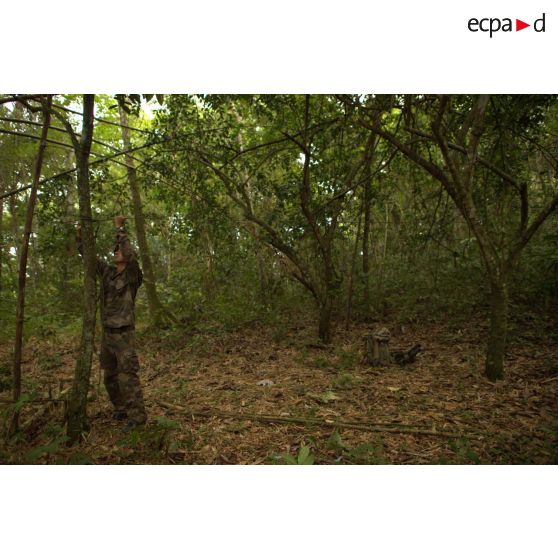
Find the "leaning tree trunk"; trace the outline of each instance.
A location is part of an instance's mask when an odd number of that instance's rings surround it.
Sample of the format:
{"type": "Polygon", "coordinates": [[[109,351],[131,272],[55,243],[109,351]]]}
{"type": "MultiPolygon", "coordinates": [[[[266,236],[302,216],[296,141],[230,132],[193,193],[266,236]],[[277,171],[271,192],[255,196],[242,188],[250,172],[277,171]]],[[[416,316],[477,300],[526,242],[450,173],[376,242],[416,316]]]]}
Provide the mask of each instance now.
{"type": "MultiPolygon", "coordinates": [[[[46,150],[48,131],[50,124],[50,109],[52,102],[52,95],[48,95],[43,110],[43,123],[41,137],[35,166],[32,186],[27,208],[23,239],[19,260],[18,279],[18,297],[16,311],[16,328],[14,348],[13,383],[13,399],[16,403],[21,395],[21,365],[22,355],[25,297],[29,244],[38,189],[38,185],[40,178],[45,150],[46,150]]],[[[10,433],[15,433],[19,428],[19,411],[15,411],[10,426],[10,433]]]]}
{"type": "Polygon", "coordinates": [[[504,360],[506,343],[507,329],[508,299],[508,291],[506,282],[503,280],[498,282],[492,281],[491,304],[490,327],[486,356],[485,373],[489,380],[494,381],[504,378],[504,360]]]}
{"type": "Polygon", "coordinates": [[[88,429],[87,414],[87,397],[89,386],[94,343],[96,311],[96,256],[95,241],[93,231],[89,179],[89,158],[93,134],[94,100],[94,95],[88,94],[83,96],[83,111],[82,130],[78,149],[76,149],[78,194],[82,239],[84,271],[83,312],[81,343],[76,363],[75,374],[69,401],[67,415],[67,433],[70,444],[78,441],[84,431],[88,429]]]}
{"type": "MultiPolygon", "coordinates": [[[[143,212],[141,196],[134,160],[130,153],[127,153],[125,157],[127,169],[127,175],[131,193],[136,231],[137,238],[144,275],[144,281],[148,303],[149,311],[152,323],[156,326],[160,326],[166,321],[165,317],[171,317],[165,310],[162,305],[157,294],[155,277],[146,235],[145,220],[143,212]]],[[[129,151],[131,148],[127,115],[121,105],[119,109],[122,137],[125,151],[129,151]]]]}

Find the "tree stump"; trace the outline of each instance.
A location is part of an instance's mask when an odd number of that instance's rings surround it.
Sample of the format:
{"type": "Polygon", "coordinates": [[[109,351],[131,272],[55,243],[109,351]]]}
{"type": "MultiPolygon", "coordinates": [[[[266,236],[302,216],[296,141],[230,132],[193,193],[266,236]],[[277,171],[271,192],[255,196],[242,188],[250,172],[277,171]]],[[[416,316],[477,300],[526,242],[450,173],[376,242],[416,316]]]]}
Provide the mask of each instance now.
{"type": "Polygon", "coordinates": [[[365,336],[365,362],[373,366],[389,365],[391,361],[389,347],[390,333],[387,328],[381,328],[372,333],[365,336]]]}

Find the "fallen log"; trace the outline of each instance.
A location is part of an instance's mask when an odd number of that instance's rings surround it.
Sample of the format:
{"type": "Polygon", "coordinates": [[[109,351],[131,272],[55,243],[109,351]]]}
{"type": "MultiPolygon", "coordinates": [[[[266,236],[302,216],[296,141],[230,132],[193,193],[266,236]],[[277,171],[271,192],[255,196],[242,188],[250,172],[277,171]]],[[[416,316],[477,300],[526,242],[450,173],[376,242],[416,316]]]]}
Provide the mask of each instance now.
{"type": "Polygon", "coordinates": [[[460,438],[469,436],[465,433],[448,431],[441,430],[418,428],[411,425],[407,425],[399,423],[342,422],[302,417],[290,417],[270,415],[262,415],[247,413],[238,414],[225,412],[216,410],[201,410],[189,409],[183,406],[172,403],[160,401],[155,402],[162,407],[195,417],[214,418],[229,418],[239,420],[248,420],[265,423],[286,424],[295,424],[307,426],[314,426],[331,427],[340,429],[357,430],[386,433],[401,434],[409,434],[438,436],[452,438],[460,438]]]}

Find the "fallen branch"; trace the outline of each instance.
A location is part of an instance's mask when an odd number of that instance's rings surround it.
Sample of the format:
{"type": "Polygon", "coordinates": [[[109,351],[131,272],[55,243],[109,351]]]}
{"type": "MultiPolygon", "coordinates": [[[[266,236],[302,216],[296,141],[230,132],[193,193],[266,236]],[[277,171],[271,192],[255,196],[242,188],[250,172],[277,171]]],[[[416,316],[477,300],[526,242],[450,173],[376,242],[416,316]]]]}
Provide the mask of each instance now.
{"type": "Polygon", "coordinates": [[[323,420],[313,418],[276,416],[272,415],[244,414],[229,413],[215,410],[207,411],[189,409],[183,406],[159,401],[155,402],[162,407],[181,412],[188,415],[209,418],[213,417],[224,418],[230,418],[238,420],[250,420],[265,423],[288,424],[298,424],[308,426],[318,426],[369,431],[374,432],[439,436],[453,438],[458,438],[465,437],[463,433],[444,431],[438,431],[434,429],[429,429],[415,428],[409,425],[397,423],[340,422],[323,420]]]}
{"type": "MultiPolygon", "coordinates": [[[[44,398],[40,399],[36,399],[25,401],[24,405],[41,404],[47,404],[52,402],[56,403],[63,402],[67,402],[67,399],[61,398],[44,398]]],[[[2,398],[0,401],[0,405],[14,405],[13,399],[2,398]]]]}

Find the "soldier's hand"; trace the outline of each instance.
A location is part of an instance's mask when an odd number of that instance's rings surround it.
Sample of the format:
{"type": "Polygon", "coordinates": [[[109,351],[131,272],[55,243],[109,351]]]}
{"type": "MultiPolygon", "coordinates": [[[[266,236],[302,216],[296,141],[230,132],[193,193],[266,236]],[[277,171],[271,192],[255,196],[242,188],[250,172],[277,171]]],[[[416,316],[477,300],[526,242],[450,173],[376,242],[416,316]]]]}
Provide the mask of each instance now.
{"type": "Polygon", "coordinates": [[[127,218],[127,217],[122,215],[118,215],[114,217],[114,222],[116,227],[118,228],[123,227],[127,218]]]}

